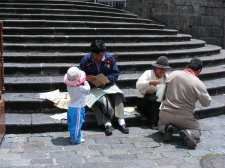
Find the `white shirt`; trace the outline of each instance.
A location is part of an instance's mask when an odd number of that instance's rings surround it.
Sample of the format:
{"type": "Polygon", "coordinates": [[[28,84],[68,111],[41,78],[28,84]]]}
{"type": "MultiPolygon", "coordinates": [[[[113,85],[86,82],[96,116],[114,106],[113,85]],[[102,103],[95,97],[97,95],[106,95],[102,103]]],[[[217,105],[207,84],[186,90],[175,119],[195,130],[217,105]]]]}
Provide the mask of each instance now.
{"type": "Polygon", "coordinates": [[[90,86],[88,82],[86,81],[85,80],[84,85],[74,86],[76,87],[71,86],[67,86],[67,88],[70,98],[69,106],[72,107],[85,107],[85,98],[86,94],[90,91],[90,86]]]}
{"type": "Polygon", "coordinates": [[[138,97],[144,97],[144,95],[150,93],[148,94],[156,93],[157,89],[157,87],[153,85],[150,85],[149,82],[151,80],[158,80],[162,83],[165,83],[166,79],[166,77],[169,75],[165,74],[163,77],[159,78],[156,77],[155,72],[154,70],[146,70],[141,76],[136,83],[136,88],[141,94],[138,95],[138,97]]]}

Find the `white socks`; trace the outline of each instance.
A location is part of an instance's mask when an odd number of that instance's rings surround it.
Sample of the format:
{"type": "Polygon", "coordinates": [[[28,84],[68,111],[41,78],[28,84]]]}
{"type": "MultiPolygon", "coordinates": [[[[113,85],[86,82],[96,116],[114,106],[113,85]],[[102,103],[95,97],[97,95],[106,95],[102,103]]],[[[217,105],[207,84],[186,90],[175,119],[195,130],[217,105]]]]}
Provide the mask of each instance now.
{"type": "Polygon", "coordinates": [[[125,124],[125,120],[122,118],[118,118],[118,122],[120,126],[124,125],[125,124]]]}
{"type": "MultiPolygon", "coordinates": [[[[118,122],[120,126],[121,126],[125,124],[125,120],[122,118],[118,118],[118,122]]],[[[109,122],[107,122],[104,124],[106,128],[107,125],[108,126],[112,126],[111,122],[107,121],[109,122]]]]}
{"type": "Polygon", "coordinates": [[[107,126],[112,126],[111,122],[106,122],[105,124],[105,128],[107,126]]]}

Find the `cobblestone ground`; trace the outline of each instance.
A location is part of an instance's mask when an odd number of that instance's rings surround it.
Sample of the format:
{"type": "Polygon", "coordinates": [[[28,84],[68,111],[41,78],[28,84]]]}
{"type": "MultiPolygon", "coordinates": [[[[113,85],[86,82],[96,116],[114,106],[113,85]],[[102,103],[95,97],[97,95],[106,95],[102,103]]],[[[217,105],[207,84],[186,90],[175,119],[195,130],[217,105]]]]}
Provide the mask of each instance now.
{"type": "MultiPolygon", "coordinates": [[[[128,135],[123,134],[117,130],[114,131],[112,136],[108,137],[105,136],[101,129],[90,130],[83,131],[86,141],[84,144],[76,145],[69,145],[68,132],[63,132],[35,134],[7,134],[0,148],[0,168],[11,167],[49,167],[53,168],[57,167],[94,168],[152,168],[156,167],[161,168],[194,168],[201,167],[200,159],[205,159],[204,164],[209,166],[206,161],[209,156],[215,158],[220,157],[225,154],[225,115],[199,120],[202,130],[201,142],[195,150],[187,149],[182,143],[181,139],[177,136],[174,137],[174,141],[171,143],[164,143],[160,134],[156,130],[152,130],[147,127],[131,127],[128,135]]],[[[216,164],[209,167],[224,167],[225,159],[217,159],[216,164]]]]}

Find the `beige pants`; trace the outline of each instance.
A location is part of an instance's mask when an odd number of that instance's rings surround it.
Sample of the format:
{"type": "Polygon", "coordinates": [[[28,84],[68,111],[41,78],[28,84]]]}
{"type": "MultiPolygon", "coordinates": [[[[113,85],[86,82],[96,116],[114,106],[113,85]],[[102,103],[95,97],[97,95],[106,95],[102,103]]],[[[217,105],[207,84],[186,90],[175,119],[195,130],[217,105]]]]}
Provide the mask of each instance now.
{"type": "Polygon", "coordinates": [[[184,129],[189,131],[190,133],[191,131],[191,136],[195,139],[199,139],[201,135],[199,124],[196,119],[195,119],[193,114],[188,113],[184,111],[176,112],[170,112],[160,111],[159,116],[159,120],[158,124],[159,128],[159,132],[163,133],[164,135],[165,131],[165,127],[167,124],[171,124],[177,127],[179,130],[184,129]]]}
{"type": "MultiPolygon", "coordinates": [[[[107,104],[111,107],[108,108],[112,108],[113,111],[114,109],[115,117],[120,118],[124,118],[124,108],[123,99],[123,95],[119,94],[112,94],[114,95],[110,95],[111,102],[107,104]]],[[[97,123],[99,125],[105,124],[105,123],[110,121],[110,119],[106,116],[101,108],[95,103],[92,108],[92,110],[94,113],[96,117],[97,123]]],[[[101,102],[103,102],[107,101],[105,96],[102,96],[101,99],[102,99],[101,102]]]]}

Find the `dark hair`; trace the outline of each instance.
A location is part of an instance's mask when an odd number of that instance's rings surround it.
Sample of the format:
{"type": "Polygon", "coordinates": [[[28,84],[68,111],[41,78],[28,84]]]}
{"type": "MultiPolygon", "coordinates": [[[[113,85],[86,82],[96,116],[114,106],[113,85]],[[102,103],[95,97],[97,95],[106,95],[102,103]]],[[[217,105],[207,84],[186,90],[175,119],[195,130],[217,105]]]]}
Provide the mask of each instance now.
{"type": "Polygon", "coordinates": [[[92,53],[96,53],[97,54],[101,52],[105,52],[106,51],[106,47],[103,41],[101,40],[96,40],[92,42],[90,46],[90,49],[92,53]]]}
{"type": "Polygon", "coordinates": [[[193,58],[188,64],[187,67],[195,71],[202,70],[203,65],[201,60],[197,58],[193,58]]]}

